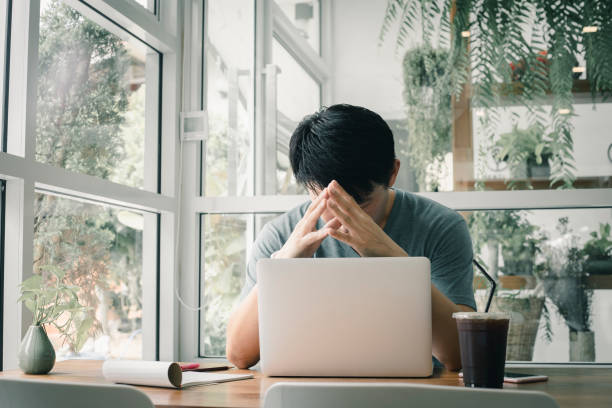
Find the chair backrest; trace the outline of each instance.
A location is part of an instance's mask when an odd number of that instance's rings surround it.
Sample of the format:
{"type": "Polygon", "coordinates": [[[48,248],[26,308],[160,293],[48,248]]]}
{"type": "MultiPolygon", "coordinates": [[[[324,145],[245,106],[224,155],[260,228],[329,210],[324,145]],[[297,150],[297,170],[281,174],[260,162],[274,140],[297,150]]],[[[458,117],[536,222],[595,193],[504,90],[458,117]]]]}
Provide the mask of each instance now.
{"type": "Polygon", "coordinates": [[[49,380],[9,379],[3,377],[0,381],[0,407],[5,408],[104,408],[110,407],[115,408],[154,408],[153,404],[146,394],[141,391],[129,386],[109,384],[92,384],[61,382],[49,380]]]}
{"type": "Polygon", "coordinates": [[[481,389],[458,387],[413,384],[367,383],[322,383],[293,382],[289,383],[277,383],[270,387],[265,394],[263,408],[374,408],[418,407],[422,408],[435,407],[471,408],[478,407],[503,408],[559,408],[558,404],[548,395],[542,392],[532,391],[481,389]]]}

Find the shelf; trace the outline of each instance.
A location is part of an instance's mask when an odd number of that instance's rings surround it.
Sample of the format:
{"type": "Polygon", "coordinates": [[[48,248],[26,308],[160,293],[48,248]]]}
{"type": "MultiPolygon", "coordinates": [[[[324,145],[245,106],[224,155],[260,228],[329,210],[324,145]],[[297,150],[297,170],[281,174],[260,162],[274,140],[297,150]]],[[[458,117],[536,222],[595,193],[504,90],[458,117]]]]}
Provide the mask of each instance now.
{"type": "Polygon", "coordinates": [[[612,289],[612,273],[607,275],[592,275],[587,278],[587,287],[591,289],[612,289]]]}
{"type": "MultiPolygon", "coordinates": [[[[533,179],[519,179],[513,180],[497,179],[481,180],[484,182],[485,190],[508,190],[508,185],[512,180],[519,186],[524,187],[529,180],[534,190],[541,190],[556,189],[550,186],[550,180],[546,178],[535,178],[533,179]]],[[[600,177],[581,177],[576,179],[573,186],[577,189],[600,188],[612,188],[612,176],[600,177]]],[[[468,181],[455,181],[460,186],[462,191],[466,190],[470,191],[474,190],[475,181],[472,180],[468,181]]]]}

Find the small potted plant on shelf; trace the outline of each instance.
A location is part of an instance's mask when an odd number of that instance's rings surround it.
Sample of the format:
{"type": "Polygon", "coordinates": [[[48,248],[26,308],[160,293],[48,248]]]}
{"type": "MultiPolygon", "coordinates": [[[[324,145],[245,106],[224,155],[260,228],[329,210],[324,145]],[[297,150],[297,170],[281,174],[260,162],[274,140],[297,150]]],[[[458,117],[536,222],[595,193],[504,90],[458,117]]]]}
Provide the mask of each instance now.
{"type": "Polygon", "coordinates": [[[583,248],[585,259],[584,270],[586,274],[595,275],[612,274],[612,240],[610,240],[611,228],[609,223],[600,223],[599,228],[599,235],[597,231],[590,232],[591,239],[586,242],[583,248]]]}
{"type": "Polygon", "coordinates": [[[80,304],[77,293],[80,287],[69,285],[64,281],[64,272],[58,268],[49,266],[43,269],[43,275],[36,274],[24,281],[20,286],[21,295],[18,301],[22,302],[33,314],[33,323],[28,329],[21,343],[18,354],[19,367],[27,374],[46,374],[53,368],[56,356],[55,351],[47,334],[45,326],[54,325],[65,337],[72,336],[78,344],[82,344],[92,325],[91,317],[85,317],[88,308],[80,304]],[[75,321],[79,322],[78,327],[73,327],[75,321]]]}
{"type": "Polygon", "coordinates": [[[511,132],[501,134],[499,139],[495,143],[495,147],[498,152],[497,156],[497,160],[507,162],[510,168],[511,176],[518,179],[541,178],[549,179],[550,175],[550,160],[552,156],[552,151],[549,144],[544,136],[544,131],[542,127],[534,125],[527,129],[519,129],[516,125],[511,132]]]}
{"type": "Polygon", "coordinates": [[[584,250],[578,247],[579,238],[568,228],[568,218],[564,217],[559,219],[558,229],[561,234],[559,238],[544,246],[545,266],[541,271],[540,279],[544,290],[547,296],[555,306],[569,328],[570,350],[569,361],[595,361],[595,352],[594,333],[591,329],[591,317],[590,313],[593,291],[588,285],[587,280],[588,275],[584,270],[586,256],[584,250]]]}
{"type": "Polygon", "coordinates": [[[474,212],[469,223],[474,241],[475,252],[480,253],[486,246],[493,270],[501,273],[496,273],[500,288],[492,304],[492,310],[508,312],[512,315],[509,328],[506,360],[521,361],[531,361],[541,317],[544,316],[547,339],[550,331],[550,324],[543,294],[536,288],[535,271],[541,266],[536,263],[536,256],[539,252],[539,245],[545,239],[538,229],[528,221],[523,211],[511,210],[474,212]],[[504,265],[498,266],[500,251],[504,265]]]}

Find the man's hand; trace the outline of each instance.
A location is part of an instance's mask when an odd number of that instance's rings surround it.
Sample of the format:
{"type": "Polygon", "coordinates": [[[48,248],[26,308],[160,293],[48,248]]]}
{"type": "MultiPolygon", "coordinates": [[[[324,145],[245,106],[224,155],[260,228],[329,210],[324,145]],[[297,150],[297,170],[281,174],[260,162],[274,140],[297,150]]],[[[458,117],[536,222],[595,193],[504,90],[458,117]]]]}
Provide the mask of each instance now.
{"type": "Polygon", "coordinates": [[[333,219],[328,222],[325,226],[318,230],[316,228],[317,221],[326,209],[329,195],[327,189],[324,189],[310,205],[307,210],[304,216],[297,224],[289,238],[280,250],[273,255],[274,258],[291,258],[312,257],[322,242],[334,229],[339,227],[339,222],[333,219]]]}
{"type": "Polygon", "coordinates": [[[337,220],[341,223],[341,227],[333,229],[329,232],[331,236],[349,245],[363,257],[386,257],[408,256],[408,254],[387,235],[382,229],[355,201],[336,181],[332,181],[328,187],[329,198],[326,205],[335,217],[332,221],[337,220]]]}

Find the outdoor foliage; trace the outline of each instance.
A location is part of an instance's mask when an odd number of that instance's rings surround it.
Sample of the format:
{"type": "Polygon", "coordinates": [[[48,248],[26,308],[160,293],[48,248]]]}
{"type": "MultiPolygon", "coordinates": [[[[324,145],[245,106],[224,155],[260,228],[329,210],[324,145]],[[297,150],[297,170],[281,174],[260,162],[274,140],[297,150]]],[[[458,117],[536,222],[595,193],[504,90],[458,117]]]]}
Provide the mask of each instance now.
{"type": "MultiPolygon", "coordinates": [[[[380,34],[381,42],[387,37],[394,23],[399,23],[396,40],[398,49],[403,47],[411,36],[420,35],[425,46],[437,45],[449,53],[439,84],[448,87],[454,95],[461,95],[467,82],[472,84],[472,107],[482,108],[483,115],[479,119],[489,143],[493,143],[496,127],[499,122],[503,103],[512,103],[526,108],[529,126],[545,129],[551,153],[550,187],[571,188],[575,179],[573,126],[571,121],[573,106],[573,68],[580,54],[586,59],[587,76],[592,94],[608,97],[612,91],[612,11],[612,2],[605,0],[567,1],[518,0],[505,2],[482,0],[445,0],[441,2],[426,0],[389,0],[380,34]],[[596,32],[590,32],[584,27],[596,27],[596,32]],[[545,110],[543,106],[550,103],[550,110],[545,110]],[[526,27],[531,27],[528,37],[526,27]]],[[[512,119],[515,123],[518,119],[514,114],[512,119]]]]}
{"type": "MultiPolygon", "coordinates": [[[[128,70],[133,61],[124,42],[60,1],[52,0],[41,13],[40,26],[37,111],[36,160],[76,172],[137,186],[142,184],[142,165],[144,124],[137,116],[144,117],[144,86],[132,93],[126,83],[128,70]]],[[[108,336],[111,331],[108,320],[109,308],[113,308],[122,321],[128,321],[130,311],[141,310],[141,232],[122,225],[117,218],[118,211],[47,194],[37,194],[34,209],[34,271],[43,292],[51,290],[59,273],[66,285],[87,309],[85,315],[74,316],[68,326],[79,331],[76,337],[70,335],[68,329],[62,330],[71,352],[79,352],[86,338],[100,332],[108,336]],[[44,273],[51,268],[58,274],[44,273]]]]}
{"type": "Polygon", "coordinates": [[[246,239],[247,221],[245,216],[235,215],[208,214],[204,216],[204,273],[205,305],[204,342],[205,348],[203,353],[207,356],[224,356],[226,341],[225,337],[227,324],[233,307],[236,303],[244,281],[246,260],[246,239]]]}

